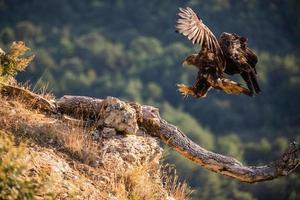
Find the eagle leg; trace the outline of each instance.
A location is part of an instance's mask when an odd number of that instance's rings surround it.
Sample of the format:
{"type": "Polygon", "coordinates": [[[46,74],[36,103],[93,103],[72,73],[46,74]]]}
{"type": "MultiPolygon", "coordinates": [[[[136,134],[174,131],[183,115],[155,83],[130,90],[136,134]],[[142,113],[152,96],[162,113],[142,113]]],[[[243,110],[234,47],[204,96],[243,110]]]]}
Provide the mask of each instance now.
{"type": "Polygon", "coordinates": [[[244,94],[249,96],[253,96],[253,93],[248,89],[244,87],[240,84],[231,80],[224,78],[218,78],[217,80],[212,82],[212,86],[216,89],[222,90],[223,91],[229,94],[237,94],[235,95],[244,94]]]}
{"type": "Polygon", "coordinates": [[[194,87],[190,87],[184,84],[177,84],[178,90],[181,94],[182,95],[185,97],[190,96],[188,95],[192,96],[197,97],[197,95],[195,91],[195,88],[194,87]]]}
{"type": "Polygon", "coordinates": [[[196,80],[195,84],[191,87],[188,86],[183,84],[177,84],[178,89],[181,94],[186,97],[186,96],[190,96],[188,95],[198,98],[202,97],[206,97],[206,96],[211,87],[211,85],[204,76],[202,76],[198,74],[197,80],[196,80]]]}

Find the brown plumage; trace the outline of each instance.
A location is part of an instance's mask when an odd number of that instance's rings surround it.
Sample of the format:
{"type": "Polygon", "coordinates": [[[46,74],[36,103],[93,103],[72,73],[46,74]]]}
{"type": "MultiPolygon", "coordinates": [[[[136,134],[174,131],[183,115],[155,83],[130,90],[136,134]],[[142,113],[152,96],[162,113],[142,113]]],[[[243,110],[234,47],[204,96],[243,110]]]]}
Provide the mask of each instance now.
{"type": "Polygon", "coordinates": [[[195,65],[199,70],[196,82],[191,88],[183,84],[178,84],[179,91],[184,95],[191,95],[197,97],[205,97],[208,91],[213,88],[232,94],[240,94],[242,93],[251,96],[255,93],[261,92],[256,79],[256,71],[255,66],[257,62],[257,57],[250,48],[247,47],[247,39],[234,34],[226,33],[222,33],[218,42],[214,35],[209,29],[195,13],[191,8],[188,7],[184,9],[179,7],[180,12],[178,13],[179,19],[177,20],[176,31],[185,36],[195,44],[200,44],[202,48],[198,54],[193,54],[185,59],[184,64],[195,65]],[[224,73],[231,75],[239,73],[246,82],[248,89],[239,84],[224,77],[224,73]]]}
{"type": "Polygon", "coordinates": [[[245,81],[249,90],[253,93],[259,93],[260,89],[256,79],[256,75],[257,73],[255,67],[258,61],[257,57],[251,49],[247,47],[247,39],[239,36],[235,34],[226,33],[222,33],[219,40],[221,48],[224,53],[224,57],[226,61],[225,73],[231,75],[239,73],[245,81]]]}

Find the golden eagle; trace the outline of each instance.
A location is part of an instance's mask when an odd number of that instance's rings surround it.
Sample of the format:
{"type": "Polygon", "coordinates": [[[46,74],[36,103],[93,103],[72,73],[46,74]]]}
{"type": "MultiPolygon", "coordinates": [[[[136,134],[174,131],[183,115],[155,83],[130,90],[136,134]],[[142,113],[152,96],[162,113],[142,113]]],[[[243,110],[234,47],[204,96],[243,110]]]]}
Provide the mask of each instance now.
{"type": "Polygon", "coordinates": [[[257,57],[251,49],[247,47],[247,39],[239,36],[235,34],[223,32],[218,40],[209,29],[195,13],[191,8],[187,7],[188,8],[179,8],[180,12],[178,13],[179,19],[177,20],[176,31],[177,32],[185,36],[195,44],[201,44],[201,49],[199,53],[188,56],[182,64],[195,65],[199,70],[196,82],[190,87],[183,84],[178,84],[179,91],[185,96],[190,95],[196,97],[205,97],[208,91],[212,88],[224,91],[230,94],[240,94],[242,93],[251,96],[260,92],[260,89],[256,77],[256,71],[255,67],[257,63],[257,57]],[[229,75],[240,74],[247,84],[248,89],[239,84],[224,77],[224,73],[229,75]]]}

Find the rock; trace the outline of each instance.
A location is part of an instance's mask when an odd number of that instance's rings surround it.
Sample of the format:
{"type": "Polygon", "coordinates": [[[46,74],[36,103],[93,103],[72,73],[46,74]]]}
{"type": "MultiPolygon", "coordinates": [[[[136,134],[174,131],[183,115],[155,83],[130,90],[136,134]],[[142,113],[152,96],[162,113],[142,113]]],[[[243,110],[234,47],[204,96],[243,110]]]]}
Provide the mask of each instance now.
{"type": "Polygon", "coordinates": [[[57,152],[50,149],[45,148],[37,146],[28,147],[29,154],[26,154],[23,161],[33,167],[31,169],[28,173],[32,173],[33,170],[39,173],[32,174],[37,177],[41,171],[46,174],[50,182],[45,186],[47,187],[46,191],[51,192],[55,191],[58,194],[57,199],[68,199],[76,194],[80,194],[74,199],[98,199],[98,196],[102,194],[102,193],[95,185],[93,181],[86,176],[75,169],[68,163],[68,161],[56,154],[57,152]]]}
{"type": "Polygon", "coordinates": [[[96,129],[91,132],[91,133],[93,140],[99,141],[101,138],[101,132],[97,129],[96,129]]]}
{"type": "Polygon", "coordinates": [[[128,153],[128,154],[124,156],[124,160],[129,162],[132,163],[136,162],[137,159],[135,155],[131,153],[128,153]]]}
{"type": "Polygon", "coordinates": [[[103,145],[101,152],[102,152],[102,162],[104,168],[109,168],[109,166],[115,166],[116,168],[120,167],[120,170],[125,171],[129,169],[137,167],[146,163],[152,163],[159,166],[159,161],[162,156],[163,151],[160,147],[158,141],[152,137],[131,135],[123,136],[119,135],[102,141],[103,145]],[[128,166],[125,169],[124,166],[128,166]]]}
{"type": "Polygon", "coordinates": [[[2,55],[3,56],[6,54],[0,47],[0,59],[2,55]]]}
{"type": "Polygon", "coordinates": [[[114,128],[110,128],[104,127],[102,131],[102,137],[106,138],[110,138],[117,135],[117,133],[115,129],[114,128]]]}
{"type": "Polygon", "coordinates": [[[160,125],[160,119],[159,110],[157,108],[150,106],[142,106],[143,114],[143,125],[147,127],[148,135],[151,131],[153,135],[154,132],[155,134],[156,129],[158,129],[160,125]]]}
{"type": "Polygon", "coordinates": [[[135,109],[125,102],[113,97],[108,97],[107,99],[103,100],[103,106],[101,111],[102,117],[101,115],[102,122],[104,127],[108,127],[116,129],[118,131],[124,132],[126,134],[136,134],[138,127],[137,118],[135,109]]]}
{"type": "Polygon", "coordinates": [[[118,200],[118,198],[114,195],[111,193],[109,193],[108,198],[108,200],[118,200]]]}
{"type": "Polygon", "coordinates": [[[170,196],[166,198],[168,199],[166,200],[174,200],[176,199],[170,196]]]}
{"type": "MultiPolygon", "coordinates": [[[[94,100],[98,102],[97,107],[102,112],[93,113],[85,112],[85,116],[98,116],[90,119],[98,119],[100,113],[101,113],[99,123],[92,127],[93,131],[83,128],[84,130],[79,129],[80,123],[71,124],[66,124],[64,120],[26,109],[22,104],[10,104],[5,100],[0,108],[0,125],[7,124],[11,125],[10,130],[15,130],[15,127],[21,127],[28,133],[24,137],[50,136],[52,137],[42,137],[37,140],[32,140],[33,144],[27,147],[29,154],[25,154],[24,163],[30,163],[28,173],[32,176],[38,176],[40,171],[45,173],[49,179],[49,183],[46,187],[47,191],[57,193],[56,199],[109,199],[114,200],[121,199],[125,199],[136,196],[140,199],[162,199],[164,200],[168,198],[168,190],[164,186],[160,171],[161,167],[159,162],[162,156],[163,151],[160,147],[157,139],[150,136],[143,127],[138,128],[137,117],[138,113],[134,108],[139,110],[144,109],[148,110],[146,118],[147,123],[159,125],[160,121],[157,120],[158,110],[151,107],[141,107],[138,105],[126,103],[115,98],[110,97],[104,100],[94,100]],[[43,140],[42,147],[37,141],[43,140]],[[80,135],[81,131],[88,135],[80,135]],[[11,112],[12,108],[16,112],[11,112]],[[84,143],[85,139],[89,142],[84,143]],[[126,134],[117,134],[121,132],[126,134]],[[53,137],[54,132],[56,137],[53,137]]],[[[73,104],[76,105],[69,110],[75,110],[77,104],[73,104]]],[[[91,98],[85,98],[88,102],[91,98]]]]}

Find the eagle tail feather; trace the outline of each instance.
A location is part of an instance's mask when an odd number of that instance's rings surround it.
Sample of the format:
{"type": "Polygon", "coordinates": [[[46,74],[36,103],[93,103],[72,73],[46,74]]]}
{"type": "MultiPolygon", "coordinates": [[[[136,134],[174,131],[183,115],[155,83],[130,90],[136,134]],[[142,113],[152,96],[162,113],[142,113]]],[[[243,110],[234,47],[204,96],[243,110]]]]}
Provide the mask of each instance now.
{"type": "Polygon", "coordinates": [[[249,72],[242,72],[241,75],[244,80],[246,83],[248,88],[252,94],[253,96],[254,92],[254,88],[251,77],[249,72]]]}
{"type": "Polygon", "coordinates": [[[261,92],[261,91],[256,78],[256,76],[253,72],[249,74],[251,75],[250,76],[253,87],[256,93],[257,94],[261,92]]]}
{"type": "Polygon", "coordinates": [[[244,87],[240,84],[236,82],[229,79],[223,78],[218,78],[217,81],[213,81],[215,82],[211,85],[216,89],[218,89],[223,91],[229,94],[236,94],[234,95],[244,94],[248,96],[253,96],[253,92],[252,92],[248,89],[244,87]]]}

